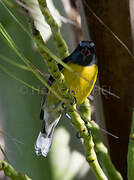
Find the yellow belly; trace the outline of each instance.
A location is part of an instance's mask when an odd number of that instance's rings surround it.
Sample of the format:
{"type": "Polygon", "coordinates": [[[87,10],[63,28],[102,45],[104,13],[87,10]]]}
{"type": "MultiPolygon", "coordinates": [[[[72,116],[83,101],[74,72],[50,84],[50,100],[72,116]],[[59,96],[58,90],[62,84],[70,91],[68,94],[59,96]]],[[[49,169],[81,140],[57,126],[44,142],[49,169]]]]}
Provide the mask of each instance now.
{"type": "MultiPolygon", "coordinates": [[[[97,77],[98,69],[97,65],[87,66],[86,67],[77,65],[75,64],[69,64],[70,67],[76,72],[80,75],[80,76],[77,75],[65,69],[62,70],[62,72],[64,75],[68,88],[75,93],[74,96],[76,97],[78,105],[83,103],[86,98],[88,97],[92,90],[96,81],[97,77]],[[80,77],[81,75],[83,77],[80,77]],[[83,79],[84,78],[86,79],[83,79]]],[[[47,102],[48,109],[54,104],[56,104],[59,100],[52,95],[48,95],[46,100],[47,102]]],[[[58,88],[55,82],[54,82],[52,86],[52,88],[56,90],[58,94],[58,88]]],[[[50,91],[49,93],[51,94],[50,91]]]]}
{"type": "Polygon", "coordinates": [[[65,69],[63,71],[64,76],[68,87],[69,87],[71,91],[74,91],[75,95],[73,96],[75,96],[77,100],[77,104],[79,104],[83,103],[86,98],[88,97],[92,90],[96,81],[97,77],[98,69],[97,65],[94,64],[94,65],[83,67],[85,66],[81,66],[74,64],[70,64],[69,66],[76,72],[81,75],[79,76],[65,69]],[[83,77],[80,77],[81,76],[83,77]],[[86,79],[83,79],[84,78],[86,79]]]}

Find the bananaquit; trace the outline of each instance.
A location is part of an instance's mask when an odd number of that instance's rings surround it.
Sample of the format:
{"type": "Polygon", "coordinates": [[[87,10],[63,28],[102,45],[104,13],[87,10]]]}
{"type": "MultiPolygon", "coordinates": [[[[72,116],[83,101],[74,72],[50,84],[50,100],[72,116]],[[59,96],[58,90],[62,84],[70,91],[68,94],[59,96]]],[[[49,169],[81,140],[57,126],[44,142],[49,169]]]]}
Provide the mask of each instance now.
{"type": "MultiPolygon", "coordinates": [[[[67,85],[70,90],[74,92],[74,97],[75,95],[77,105],[78,105],[82,104],[87,97],[88,97],[92,90],[96,81],[97,77],[98,70],[96,54],[95,53],[95,46],[93,42],[89,41],[81,41],[78,45],[76,49],[72,52],[72,54],[67,57],[63,60],[63,62],[68,64],[75,72],[81,76],[78,76],[72,72],[71,72],[66,69],[61,65],[58,65],[59,68],[64,75],[66,82],[67,85]]],[[[61,111],[58,111],[55,107],[55,106],[59,101],[55,96],[51,96],[49,91],[48,94],[45,96],[43,98],[40,117],[41,118],[43,123],[42,128],[39,134],[35,144],[35,151],[37,155],[42,155],[46,157],[50,149],[52,141],[54,130],[61,116],[61,111]]],[[[54,80],[51,76],[49,80],[52,82],[52,87],[56,90],[58,89],[54,80]]]]}

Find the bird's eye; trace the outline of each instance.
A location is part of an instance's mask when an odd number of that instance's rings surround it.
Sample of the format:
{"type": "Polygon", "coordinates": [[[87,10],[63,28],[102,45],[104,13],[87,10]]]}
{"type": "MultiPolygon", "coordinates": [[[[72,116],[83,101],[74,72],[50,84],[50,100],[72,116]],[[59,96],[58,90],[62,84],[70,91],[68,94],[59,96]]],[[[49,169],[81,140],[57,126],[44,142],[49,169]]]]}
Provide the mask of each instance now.
{"type": "Polygon", "coordinates": [[[87,55],[87,56],[91,55],[91,52],[88,48],[87,55]]]}
{"type": "Polygon", "coordinates": [[[83,47],[80,51],[81,54],[83,55],[90,56],[91,55],[91,51],[89,49],[85,49],[83,47]]]}
{"type": "Polygon", "coordinates": [[[84,51],[85,51],[83,47],[80,51],[81,54],[84,55],[84,51]]]}

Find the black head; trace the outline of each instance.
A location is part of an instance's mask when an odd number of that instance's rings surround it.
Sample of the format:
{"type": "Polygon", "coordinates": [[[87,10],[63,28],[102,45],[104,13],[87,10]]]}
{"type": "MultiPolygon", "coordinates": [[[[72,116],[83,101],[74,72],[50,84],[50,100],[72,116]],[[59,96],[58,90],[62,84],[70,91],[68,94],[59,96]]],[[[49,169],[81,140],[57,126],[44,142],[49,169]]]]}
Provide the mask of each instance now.
{"type": "Polygon", "coordinates": [[[69,57],[68,57],[72,63],[77,64],[84,66],[89,66],[93,64],[97,64],[97,60],[95,50],[95,46],[93,42],[91,41],[80,41],[80,42],[77,47],[69,57]]]}

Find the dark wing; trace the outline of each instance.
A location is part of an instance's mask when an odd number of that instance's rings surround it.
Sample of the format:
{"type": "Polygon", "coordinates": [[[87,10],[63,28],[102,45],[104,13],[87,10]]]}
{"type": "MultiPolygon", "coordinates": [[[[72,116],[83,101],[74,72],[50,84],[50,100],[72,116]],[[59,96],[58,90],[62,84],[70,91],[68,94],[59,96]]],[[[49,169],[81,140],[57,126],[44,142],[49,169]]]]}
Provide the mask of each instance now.
{"type": "MultiPolygon", "coordinates": [[[[42,99],[41,106],[40,119],[43,120],[44,120],[44,110],[42,108],[45,102],[47,93],[48,93],[48,89],[46,87],[45,90],[44,90],[42,99]]],[[[50,87],[52,85],[55,80],[54,79],[51,75],[50,76],[47,82],[49,85],[50,87]]],[[[70,61],[69,58],[71,56],[69,56],[62,60],[64,63],[68,63],[70,61]]],[[[63,67],[62,65],[58,63],[58,67],[60,71],[64,68],[63,67]]]]}
{"type": "Polygon", "coordinates": [[[43,120],[44,118],[44,112],[43,108],[42,108],[45,102],[47,93],[48,93],[48,89],[46,87],[45,90],[44,89],[43,94],[41,104],[41,109],[40,116],[40,120],[43,120]]]}

